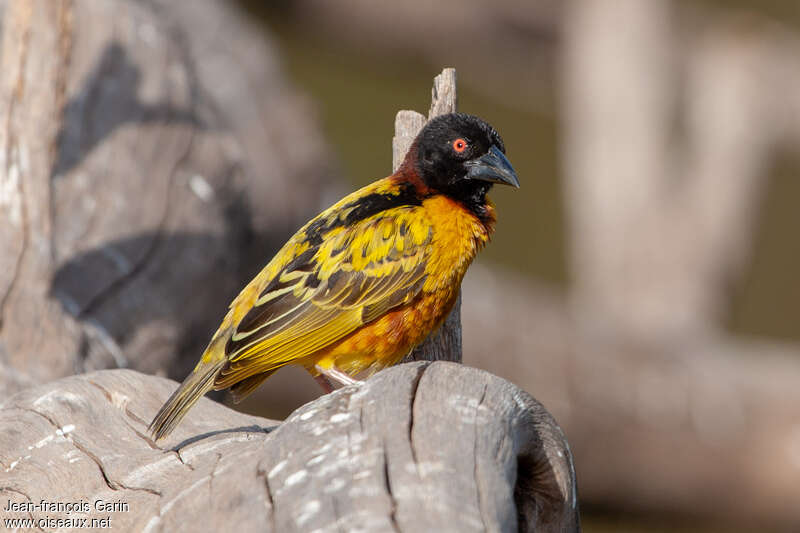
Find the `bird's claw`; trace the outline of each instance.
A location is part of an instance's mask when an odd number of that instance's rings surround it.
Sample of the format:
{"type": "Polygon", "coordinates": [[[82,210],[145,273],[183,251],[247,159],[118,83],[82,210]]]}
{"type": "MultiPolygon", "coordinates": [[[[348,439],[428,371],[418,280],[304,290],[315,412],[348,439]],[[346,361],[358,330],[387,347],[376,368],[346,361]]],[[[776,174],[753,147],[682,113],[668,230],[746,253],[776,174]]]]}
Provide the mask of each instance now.
{"type": "Polygon", "coordinates": [[[315,368],[320,374],[315,378],[326,392],[330,392],[334,389],[332,381],[343,386],[354,385],[361,385],[365,382],[353,378],[344,372],[334,367],[325,368],[319,365],[315,365],[315,368]]]}

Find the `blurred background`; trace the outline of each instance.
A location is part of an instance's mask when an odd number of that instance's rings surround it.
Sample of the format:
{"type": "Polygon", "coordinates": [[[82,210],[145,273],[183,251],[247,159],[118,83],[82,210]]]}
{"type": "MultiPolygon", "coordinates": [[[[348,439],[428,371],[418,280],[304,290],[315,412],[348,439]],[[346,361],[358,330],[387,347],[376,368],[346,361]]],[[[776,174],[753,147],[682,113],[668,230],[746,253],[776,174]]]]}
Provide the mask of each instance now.
{"type": "MultiPolygon", "coordinates": [[[[394,115],[400,109],[428,110],[432,78],[444,67],[457,68],[459,110],[484,117],[500,131],[523,187],[492,191],[500,220],[492,242],[469,270],[463,288],[464,362],[507,378],[532,394],[553,413],[573,446],[585,531],[800,531],[800,246],[800,156],[800,5],[794,0],[473,0],[378,2],[367,0],[75,1],[71,9],[72,38],[63,57],[33,46],[30,56],[67,65],[63,79],[55,76],[55,160],[35,151],[18,198],[14,179],[0,182],[0,204],[11,222],[0,230],[0,389],[8,393],[77,372],[121,365],[182,380],[198,358],[232,298],[302,223],[350,190],[390,173],[394,115]],[[31,344],[31,322],[49,334],[31,344]],[[37,242],[39,254],[24,253],[27,242],[37,242]],[[39,211],[29,207],[45,200],[53,207],[39,211]]],[[[302,370],[283,369],[237,408],[279,420],[321,392],[302,370]]],[[[5,103],[0,115],[38,139],[46,105],[25,122],[5,103]]],[[[13,102],[16,86],[0,79],[0,102],[13,102]]],[[[19,20],[4,16],[4,38],[19,20]]],[[[17,64],[4,55],[6,70],[17,64]]]]}
{"type": "MultiPolygon", "coordinates": [[[[788,523],[798,526],[800,503],[800,405],[777,391],[797,388],[800,330],[800,272],[798,144],[800,140],[800,4],[793,1],[698,1],[636,0],[437,2],[409,1],[400,3],[292,1],[266,3],[244,0],[240,2],[275,42],[288,75],[308,96],[334,154],[341,177],[355,187],[388,173],[393,117],[398,108],[427,110],[430,80],[444,65],[457,68],[460,110],[485,117],[500,131],[524,186],[519,190],[495,190],[499,221],[496,235],[464,282],[464,363],[490,370],[523,386],[549,408],[564,427],[575,452],[587,531],[760,531],[781,525],[776,508],[794,508],[788,523]]],[[[270,391],[245,407],[258,410],[270,391]]]]}

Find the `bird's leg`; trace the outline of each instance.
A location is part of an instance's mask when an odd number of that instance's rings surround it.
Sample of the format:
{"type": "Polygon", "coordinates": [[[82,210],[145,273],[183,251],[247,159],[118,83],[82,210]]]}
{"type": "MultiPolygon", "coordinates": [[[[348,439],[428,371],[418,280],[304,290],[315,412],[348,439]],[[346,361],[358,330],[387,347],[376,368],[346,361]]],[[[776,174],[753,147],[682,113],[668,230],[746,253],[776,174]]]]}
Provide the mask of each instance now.
{"type": "Polygon", "coordinates": [[[335,367],[325,368],[319,365],[315,365],[315,369],[320,373],[319,377],[328,381],[328,385],[330,385],[330,380],[337,382],[344,386],[357,384],[361,384],[364,382],[354,379],[335,367]]]}
{"type": "Polygon", "coordinates": [[[316,375],[314,378],[324,391],[326,394],[332,392],[335,388],[329,379],[323,374],[316,375]]]}

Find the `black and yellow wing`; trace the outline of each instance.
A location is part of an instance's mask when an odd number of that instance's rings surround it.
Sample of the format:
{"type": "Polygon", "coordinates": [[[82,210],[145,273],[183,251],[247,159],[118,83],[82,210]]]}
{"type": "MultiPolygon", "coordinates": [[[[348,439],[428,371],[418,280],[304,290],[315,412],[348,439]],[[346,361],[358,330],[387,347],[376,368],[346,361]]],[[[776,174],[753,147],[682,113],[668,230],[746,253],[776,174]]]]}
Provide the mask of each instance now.
{"type": "Polygon", "coordinates": [[[257,374],[268,372],[286,364],[300,360],[332,344],[390,310],[413,300],[421,292],[426,276],[426,263],[433,232],[419,205],[402,205],[347,224],[330,223],[319,228],[306,228],[294,246],[313,243],[272,275],[248,311],[234,327],[225,347],[226,364],[216,378],[214,388],[226,388],[257,374]]]}
{"type": "Polygon", "coordinates": [[[231,387],[235,397],[241,398],[253,390],[274,371],[286,364],[298,361],[334,343],[393,308],[413,300],[423,290],[434,231],[420,198],[412,187],[395,185],[390,177],[349,195],[311,221],[294,235],[269,263],[238,295],[195,369],[165,403],[150,425],[150,430],[157,440],[170,433],[197,400],[209,390],[231,387]]]}

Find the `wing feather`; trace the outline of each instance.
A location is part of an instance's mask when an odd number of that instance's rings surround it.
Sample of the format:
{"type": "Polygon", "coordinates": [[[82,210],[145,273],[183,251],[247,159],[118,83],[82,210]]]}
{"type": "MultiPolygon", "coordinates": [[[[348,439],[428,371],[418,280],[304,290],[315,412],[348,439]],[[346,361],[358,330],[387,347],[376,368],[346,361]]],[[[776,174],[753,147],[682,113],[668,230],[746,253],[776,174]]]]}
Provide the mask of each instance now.
{"type": "Polygon", "coordinates": [[[391,309],[413,300],[422,291],[432,236],[432,230],[420,206],[405,206],[386,210],[344,228],[336,228],[276,272],[265,284],[254,305],[235,326],[225,348],[228,361],[215,382],[215,387],[224,388],[256,374],[263,373],[310,355],[332,344],[391,309]]]}

